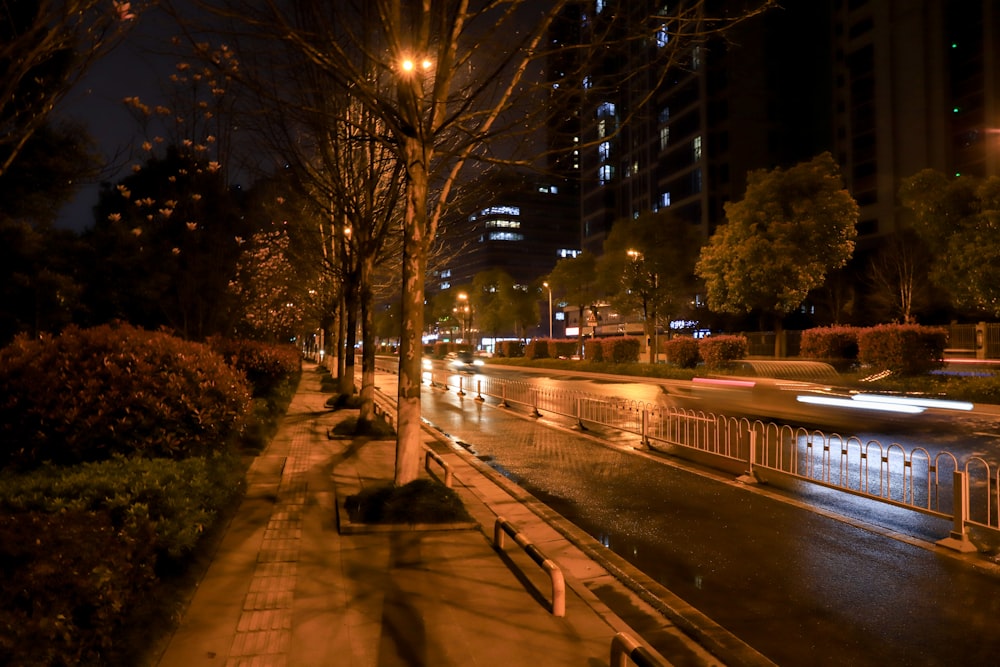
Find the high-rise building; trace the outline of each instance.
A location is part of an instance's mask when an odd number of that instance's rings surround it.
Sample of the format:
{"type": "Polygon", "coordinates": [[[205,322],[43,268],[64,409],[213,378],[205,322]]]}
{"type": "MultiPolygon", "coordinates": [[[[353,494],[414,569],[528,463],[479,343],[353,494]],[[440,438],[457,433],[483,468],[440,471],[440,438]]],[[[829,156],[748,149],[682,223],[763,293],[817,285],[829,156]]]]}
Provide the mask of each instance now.
{"type": "MultiPolygon", "coordinates": [[[[620,40],[624,47],[595,66],[589,82],[591,91],[581,115],[583,152],[581,180],[583,246],[597,253],[614,220],[671,207],[676,219],[697,226],[706,239],[724,219],[723,203],[742,197],[748,170],[791,165],[830,148],[832,131],[829,54],[829,1],[810,0],[782,3],[787,9],[774,10],[740,25],[725,35],[705,40],[675,33],[669,21],[646,40],[620,40]]],[[[703,13],[721,15],[743,9],[746,2],[707,2],[703,13]]],[[[605,33],[600,24],[602,14],[613,12],[610,1],[595,3],[590,33],[605,33]]],[[[647,22],[652,3],[629,3],[637,21],[647,22]],[[636,5],[648,4],[644,11],[636,11],[636,5]]]]}
{"type": "MultiPolygon", "coordinates": [[[[829,150],[840,165],[846,185],[861,206],[859,248],[871,247],[900,224],[896,195],[900,181],[927,167],[948,173],[982,176],[1000,174],[1000,54],[996,37],[1000,32],[1000,6],[989,0],[784,0],[780,6],[735,27],[723,36],[683,46],[668,71],[643,66],[656,60],[656,53],[680,42],[667,22],[655,38],[623,41],[624,47],[591,65],[581,115],[581,233],[584,247],[599,253],[603,239],[614,220],[669,206],[679,219],[698,226],[706,237],[725,221],[724,203],[743,197],[748,170],[791,166],[829,150]]],[[[602,15],[626,10],[647,21],[658,3],[593,0],[583,20],[584,35],[599,33],[602,15]]],[[[747,6],[740,0],[711,0],[702,7],[706,15],[721,16],[747,6]]]]}

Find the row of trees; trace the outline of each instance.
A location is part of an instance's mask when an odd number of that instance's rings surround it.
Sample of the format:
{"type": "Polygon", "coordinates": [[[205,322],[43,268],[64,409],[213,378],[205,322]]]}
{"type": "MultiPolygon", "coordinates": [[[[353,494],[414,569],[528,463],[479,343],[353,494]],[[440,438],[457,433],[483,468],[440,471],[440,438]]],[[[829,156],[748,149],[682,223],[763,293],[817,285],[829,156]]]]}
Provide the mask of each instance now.
{"type": "MultiPolygon", "coordinates": [[[[150,134],[132,176],[103,191],[95,228],[86,241],[95,275],[88,282],[96,319],[117,314],[148,327],[163,323],[192,338],[239,324],[219,305],[235,298],[289,298],[286,304],[318,303],[321,325],[335,330],[339,351],[352,346],[357,320],[365,340],[362,423],[370,414],[370,391],[373,385],[372,305],[378,285],[399,285],[401,338],[396,483],[404,484],[417,476],[420,450],[420,360],[425,278],[439,224],[465,175],[496,163],[522,164],[540,157],[516,149],[580,99],[554,99],[565,91],[578,91],[596,57],[637,44],[648,50],[650,71],[665,72],[694,45],[773,3],[763,0],[746,13],[720,19],[707,14],[702,1],[646,10],[604,11],[586,44],[571,39],[584,7],[570,1],[493,0],[480,3],[429,0],[419,5],[397,0],[278,3],[226,0],[177,4],[172,13],[181,21],[197,14],[200,23],[184,26],[198,64],[181,63],[174,78],[180,94],[173,105],[152,105],[132,97],[128,101],[150,134]],[[278,175],[270,180],[283,194],[266,185],[254,189],[254,199],[231,191],[238,126],[251,141],[258,166],[278,175]],[[242,283],[281,273],[308,288],[303,294],[242,283]],[[666,30],[672,35],[669,46],[652,46],[666,30]],[[569,39],[549,40],[556,25],[569,39]],[[559,62],[552,71],[539,75],[548,62],[559,62]]],[[[20,87],[4,98],[4,116],[15,128],[2,156],[8,165],[38,132],[55,100],[108,42],[104,37],[136,16],[131,3],[36,3],[29,12],[0,18],[16,51],[5,63],[21,63],[26,52],[42,54],[29,68],[7,79],[20,87]]],[[[279,306],[258,306],[244,311],[241,325],[257,334],[289,320],[279,306]]],[[[339,355],[338,371],[344,386],[353,385],[353,355],[339,355]]],[[[57,298],[66,303],[76,300],[63,288],[57,298]]]]}
{"type": "Polygon", "coordinates": [[[615,223],[599,258],[585,254],[561,261],[547,278],[564,302],[581,309],[604,301],[620,312],[641,315],[649,338],[658,327],[674,319],[705,316],[705,312],[756,315],[780,332],[785,318],[809,301],[828,304],[827,323],[916,322],[919,315],[940,309],[949,316],[1000,317],[997,259],[1000,255],[1000,178],[949,177],[929,168],[905,180],[899,189],[900,227],[884,239],[881,247],[859,259],[855,253],[859,207],[844,187],[836,164],[829,154],[789,168],[750,172],[744,199],[726,204],[726,220],[706,242],[685,223],[671,218],[670,212],[649,213],[615,223]],[[856,320],[854,308],[863,289],[875,321],[856,320]],[[707,309],[695,309],[697,295],[704,295],[707,309]],[[853,282],[844,287],[845,273],[853,282]]]}
{"type": "MultiPolygon", "coordinates": [[[[361,328],[366,355],[373,353],[373,304],[384,299],[378,290],[399,291],[401,338],[396,482],[410,481],[419,467],[420,342],[424,327],[424,285],[438,226],[465,177],[494,163],[523,163],[525,153],[501,153],[498,141],[514,146],[567,108],[554,90],[579,90],[596,53],[608,53],[611,37],[580,44],[560,40],[560,70],[533,77],[548,57],[549,30],[573,14],[574,3],[557,0],[543,7],[532,1],[502,0],[477,4],[429,1],[418,7],[400,0],[280,4],[230,0],[202,5],[206,23],[186,29],[198,63],[177,68],[178,102],[168,109],[131,100],[138,118],[150,126],[149,154],[130,177],[105,190],[90,240],[100,273],[114,275],[92,290],[102,318],[118,313],[147,325],[166,324],[194,338],[219,327],[260,335],[267,330],[322,326],[335,332],[338,350],[353,349],[353,334],[361,328]],[[226,174],[234,172],[235,126],[252,141],[258,165],[272,176],[249,193],[234,193],[226,174]],[[237,317],[216,305],[228,299],[248,304],[237,317]],[[529,78],[545,79],[543,105],[529,78]],[[302,308],[302,315],[292,318],[286,308],[302,308]]],[[[562,264],[550,278],[564,301],[588,306],[593,300],[574,293],[601,281],[622,310],[638,309],[650,325],[679,313],[690,300],[692,275],[703,279],[710,308],[762,312],[780,318],[849,255],[857,209],[825,186],[832,178],[828,157],[784,172],[761,172],[742,201],[727,208],[728,222],[700,253],[695,248],[706,239],[687,239],[673,226],[635,221],[616,226],[600,263],[583,255],[576,279],[564,280],[562,264]],[[777,258],[786,263],[767,274],[777,258]]],[[[634,12],[604,13],[601,28],[651,48],[650,67],[665,72],[695,44],[772,3],[763,2],[748,13],[721,22],[706,15],[702,3],[693,2],[639,16],[634,12]],[[664,47],[648,37],[665,30],[674,38],[664,47]]],[[[367,355],[362,361],[363,423],[370,415],[373,363],[367,355]]],[[[341,354],[337,369],[344,388],[353,387],[353,355],[341,354]]],[[[504,296],[473,285],[470,294],[504,296]]],[[[482,304],[479,316],[502,309],[482,304]]]]}
{"type": "Polygon", "coordinates": [[[726,204],[727,221],[705,243],[699,232],[687,223],[674,219],[668,209],[616,222],[606,240],[600,259],[586,254],[560,262],[548,278],[568,303],[582,308],[603,300],[622,313],[638,313],[644,321],[647,337],[652,339],[659,324],[693,313],[697,294],[704,293],[708,308],[716,312],[762,314],[780,328],[784,316],[800,306],[811,291],[822,286],[829,272],[846,264],[853,253],[859,207],[843,186],[837,166],[828,153],[789,169],[760,170],[749,174],[745,199],[726,204]]]}

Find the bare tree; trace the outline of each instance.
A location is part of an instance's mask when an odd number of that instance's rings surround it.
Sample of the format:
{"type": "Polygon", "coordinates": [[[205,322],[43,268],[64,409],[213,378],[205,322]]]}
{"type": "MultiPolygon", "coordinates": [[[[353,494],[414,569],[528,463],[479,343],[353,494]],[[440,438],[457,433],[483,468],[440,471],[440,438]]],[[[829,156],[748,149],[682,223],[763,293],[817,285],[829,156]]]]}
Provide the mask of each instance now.
{"type": "Polygon", "coordinates": [[[111,50],[136,18],[135,6],[131,2],[98,0],[40,0],[36,2],[13,0],[0,0],[0,176],[6,172],[29,140],[45,123],[50,113],[96,60],[111,50]]]}
{"type": "MultiPolygon", "coordinates": [[[[306,65],[321,73],[330,93],[353,99],[385,129],[370,137],[390,150],[400,165],[404,193],[401,334],[395,482],[402,485],[418,476],[421,450],[420,391],[425,278],[431,244],[461,174],[479,164],[511,161],[510,153],[500,145],[519,147],[544,127],[550,110],[538,101],[539,89],[532,85],[549,56],[570,53],[563,63],[588,65],[597,53],[607,53],[608,40],[649,40],[669,26],[675,39],[647,66],[665,76],[673,55],[690,47],[690,41],[746,16],[710,20],[705,17],[704,2],[650,3],[648,13],[635,3],[606,11],[601,30],[585,43],[552,42],[550,29],[581,3],[568,0],[482,0],[425,0],[419,3],[400,0],[306,0],[294,3],[223,0],[205,5],[221,23],[228,21],[246,76],[265,65],[271,77],[286,75],[306,65]],[[284,45],[281,61],[262,62],[260,43],[268,40],[284,45]]],[[[281,114],[312,102],[307,99],[283,97],[277,85],[265,113],[281,114]]],[[[581,70],[547,74],[547,87],[563,82],[576,87],[584,80],[581,70]]],[[[546,151],[514,158],[523,162],[546,151]]]]}
{"type": "Polygon", "coordinates": [[[927,268],[930,262],[930,254],[914,233],[904,231],[893,234],[886,244],[870,262],[867,276],[871,289],[870,298],[874,307],[888,318],[906,324],[915,323],[916,313],[927,300],[929,285],[927,268]]]}

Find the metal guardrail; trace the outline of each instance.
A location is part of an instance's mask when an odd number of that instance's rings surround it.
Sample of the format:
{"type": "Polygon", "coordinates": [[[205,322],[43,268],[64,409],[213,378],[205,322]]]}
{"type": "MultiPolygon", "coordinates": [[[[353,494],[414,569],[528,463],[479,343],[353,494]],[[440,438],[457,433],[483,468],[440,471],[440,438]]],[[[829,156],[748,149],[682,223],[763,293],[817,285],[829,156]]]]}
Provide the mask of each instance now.
{"type": "Polygon", "coordinates": [[[435,474],[430,465],[432,461],[438,463],[444,473],[444,478],[443,483],[445,487],[452,488],[454,476],[451,466],[439,455],[428,448],[425,452],[425,470],[430,474],[435,474]]]}
{"type": "MultiPolygon", "coordinates": [[[[647,403],[532,386],[529,382],[487,377],[476,379],[476,400],[495,399],[501,407],[519,407],[536,417],[546,413],[569,418],[585,429],[588,424],[608,427],[638,436],[643,445],[679,456],[696,456],[726,470],[741,469],[744,481],[777,474],[952,521],[954,528],[944,545],[965,550],[969,545],[966,529],[969,525],[1000,533],[1000,470],[978,455],[962,460],[946,451],[932,455],[922,446],[907,451],[902,445],[772,423],[647,403]]],[[[449,373],[424,372],[432,386],[447,388],[449,373]]],[[[396,374],[396,365],[383,364],[379,370],[396,374]]],[[[460,389],[466,379],[459,375],[460,389]]]]}
{"type": "Polygon", "coordinates": [[[504,551],[504,534],[510,535],[532,560],[540,566],[549,575],[551,583],[551,601],[550,612],[557,617],[564,617],[566,598],[564,577],[562,571],[555,562],[548,558],[520,532],[503,517],[497,517],[494,526],[494,546],[499,551],[504,551]]]}
{"type": "Polygon", "coordinates": [[[620,631],[612,638],[610,654],[610,667],[625,667],[631,663],[641,667],[663,667],[661,663],[653,657],[651,653],[630,635],[620,631]]]}

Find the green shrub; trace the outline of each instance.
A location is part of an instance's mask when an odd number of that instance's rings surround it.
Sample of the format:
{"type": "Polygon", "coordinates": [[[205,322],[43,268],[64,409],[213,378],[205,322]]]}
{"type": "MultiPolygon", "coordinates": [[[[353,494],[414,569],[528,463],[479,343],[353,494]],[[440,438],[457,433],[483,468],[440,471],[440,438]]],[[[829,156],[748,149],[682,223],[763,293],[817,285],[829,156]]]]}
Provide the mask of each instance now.
{"type": "Polygon", "coordinates": [[[664,349],[668,362],[680,368],[695,368],[700,360],[699,349],[699,341],[689,336],[683,336],[670,339],[664,343],[664,349]]]}
{"type": "Polygon", "coordinates": [[[887,370],[904,375],[914,375],[928,372],[944,365],[943,354],[947,341],[947,330],[942,328],[928,327],[916,325],[881,325],[860,331],[858,338],[858,358],[863,365],[875,370],[887,370]]]}
{"type": "Polygon", "coordinates": [[[139,536],[151,531],[151,536],[144,538],[161,558],[181,560],[194,549],[205,527],[211,524],[219,510],[238,497],[243,488],[244,469],[235,455],[206,456],[177,460],[115,457],[110,461],[87,463],[71,467],[46,465],[27,473],[0,473],[0,513],[38,512],[56,514],[66,512],[100,512],[112,517],[116,528],[139,536]]]}
{"type": "Polygon", "coordinates": [[[267,397],[279,390],[281,386],[295,378],[301,370],[301,354],[293,345],[280,345],[255,341],[214,338],[208,341],[211,348],[220,353],[231,366],[244,373],[252,389],[252,394],[254,398],[267,397]]]}
{"type": "Polygon", "coordinates": [[[858,337],[861,329],[847,326],[831,326],[814,328],[803,331],[800,346],[800,356],[804,358],[826,360],[856,360],[858,356],[858,337]]]}
{"type": "Polygon", "coordinates": [[[34,341],[21,336],[0,352],[0,467],[31,468],[45,461],[68,464],[109,459],[112,455],[138,453],[147,457],[181,458],[228,448],[240,433],[251,400],[245,379],[206,345],[187,342],[161,332],[149,332],[122,324],[85,329],[69,328],[57,337],[45,336],[34,341]]]}
{"type": "Polygon", "coordinates": [[[748,342],[745,336],[721,335],[699,339],[699,353],[707,368],[713,370],[720,370],[726,368],[730,362],[745,357],[748,349],[748,342]]]}
{"type": "Polygon", "coordinates": [[[0,665],[105,665],[116,634],[136,600],[152,583],[150,544],[144,535],[116,528],[107,513],[74,510],[52,514],[38,512],[0,513],[0,629],[0,665]]]}
{"type": "Polygon", "coordinates": [[[549,339],[534,338],[525,345],[524,352],[524,356],[529,359],[541,359],[550,357],[549,350],[549,339]]]}

